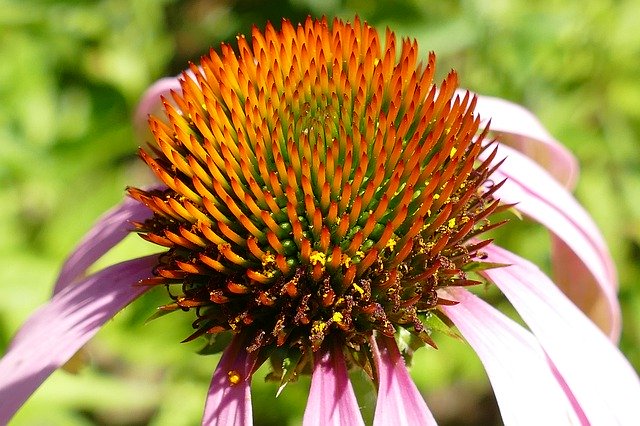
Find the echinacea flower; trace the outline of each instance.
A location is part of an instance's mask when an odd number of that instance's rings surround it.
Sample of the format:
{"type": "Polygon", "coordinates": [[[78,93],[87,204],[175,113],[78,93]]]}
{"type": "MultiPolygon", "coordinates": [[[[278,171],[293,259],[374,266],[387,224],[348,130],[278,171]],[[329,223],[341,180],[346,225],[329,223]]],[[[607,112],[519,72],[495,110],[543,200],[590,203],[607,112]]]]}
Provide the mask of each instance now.
{"type": "Polygon", "coordinates": [[[296,27],[284,20],[281,29],[254,30],[251,42],[239,36],[237,51],[224,44],[179,78],[157,84],[142,103],[143,115],[155,108],[161,94],[165,118],[149,118],[154,144],[138,153],[159,180],[157,188],[128,188],[130,198],[100,219],[63,266],[53,297],[21,327],[0,363],[0,423],[6,423],[44,379],[64,363],[115,313],[153,286],[168,286],[170,299],[158,312],[189,311],[196,316],[188,340],[204,337],[211,344],[222,335],[233,335],[214,373],[205,408],[203,424],[252,424],[250,386],[253,373],[265,362],[272,366],[270,377],[285,385],[300,374],[311,374],[311,386],[303,424],[363,424],[347,370],[361,367],[378,388],[374,425],[435,424],[435,420],[410,377],[398,345],[399,333],[434,347],[433,326],[455,326],[479,356],[486,369],[506,424],[634,424],[639,418],[640,385],[637,375],[615,346],[620,326],[615,270],[598,229],[568,191],[575,181],[577,169],[572,156],[526,111],[506,102],[456,91],[456,73],[450,72],[439,87],[434,84],[435,54],[421,62],[415,41],[398,42],[389,30],[383,41],[375,30],[357,19],[352,23],[311,19],[296,27]],[[554,236],[554,256],[563,262],[557,272],[562,291],[533,264],[494,245],[483,233],[503,223],[491,217],[512,207],[547,226],[554,236]],[[161,254],[123,262],[86,276],[87,268],[131,231],[164,248],[161,254]],[[512,304],[527,327],[517,324],[466,288],[482,282],[495,284],[512,304]]]}

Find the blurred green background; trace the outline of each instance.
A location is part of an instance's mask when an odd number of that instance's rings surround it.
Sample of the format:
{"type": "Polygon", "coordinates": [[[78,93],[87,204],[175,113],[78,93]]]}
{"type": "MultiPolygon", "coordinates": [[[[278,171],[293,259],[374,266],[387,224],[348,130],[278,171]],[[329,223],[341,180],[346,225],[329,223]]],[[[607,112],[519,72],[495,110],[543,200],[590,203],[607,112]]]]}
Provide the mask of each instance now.
{"type": "MultiPolygon", "coordinates": [[[[249,33],[252,23],[262,28],[268,19],[278,26],[282,16],[300,23],[307,15],[351,18],[356,14],[382,30],[388,25],[400,35],[417,38],[422,54],[435,50],[441,77],[452,67],[459,72],[462,86],[484,94],[498,96],[523,104],[537,114],[545,125],[579,157],[583,169],[576,195],[602,228],[619,268],[624,325],[621,347],[637,369],[640,365],[640,197],[640,8],[635,0],[510,0],[425,1],[421,0],[361,0],[217,1],[137,0],[71,1],[0,0],[0,289],[0,352],[29,313],[48,298],[61,261],[101,213],[120,200],[126,185],[144,183],[146,177],[135,156],[136,142],[131,119],[139,95],[157,78],[176,74],[222,41],[233,42],[237,33],[249,33]]],[[[17,425],[191,425],[200,421],[206,390],[217,359],[196,355],[201,343],[179,344],[190,331],[190,316],[177,314],[144,325],[145,320],[167,297],[161,289],[146,296],[112,320],[88,346],[87,365],[76,375],[58,371],[27,403],[13,422],[17,425]]],[[[477,358],[464,344],[439,335],[440,350],[421,350],[414,363],[413,376],[443,425],[500,423],[487,381],[477,358]]],[[[309,388],[307,379],[291,385],[275,400],[275,385],[264,383],[260,371],[254,378],[254,413],[257,425],[299,424],[309,388]]],[[[525,223],[510,223],[508,233],[498,235],[500,242],[548,268],[548,239],[542,227],[525,223]]],[[[104,260],[101,265],[154,250],[133,235],[104,260]]],[[[369,417],[375,403],[371,387],[357,374],[354,378],[365,414],[369,417]]]]}

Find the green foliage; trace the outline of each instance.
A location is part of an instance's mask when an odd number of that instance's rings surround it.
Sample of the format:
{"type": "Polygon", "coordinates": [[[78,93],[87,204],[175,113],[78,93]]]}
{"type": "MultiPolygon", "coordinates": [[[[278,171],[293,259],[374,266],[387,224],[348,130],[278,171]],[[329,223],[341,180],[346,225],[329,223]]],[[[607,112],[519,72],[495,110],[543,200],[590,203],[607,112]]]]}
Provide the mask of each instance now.
{"type": "MultiPolygon", "coordinates": [[[[422,52],[436,51],[440,77],[453,67],[460,73],[462,87],[522,103],[537,114],[554,135],[572,149],[581,160],[582,174],[576,194],[604,231],[619,269],[621,300],[625,317],[622,349],[636,367],[640,367],[640,207],[640,33],[640,11],[634,0],[511,1],[461,0],[456,2],[335,0],[295,0],[272,2],[264,0],[208,1],[128,0],[76,1],[0,0],[0,206],[0,255],[4,266],[0,271],[0,349],[23,320],[48,297],[57,269],[66,255],[99,214],[122,198],[125,185],[141,185],[148,179],[135,157],[135,148],[143,142],[135,140],[131,120],[138,97],[156,78],[177,73],[221,41],[234,42],[236,33],[249,33],[252,24],[262,28],[269,19],[277,26],[283,16],[299,22],[308,15],[350,18],[356,14],[381,29],[388,25],[401,35],[417,38],[422,52]]],[[[197,355],[201,342],[177,343],[191,333],[189,314],[177,313],[143,324],[167,298],[162,290],[150,294],[120,314],[88,345],[89,363],[77,376],[57,371],[23,408],[13,424],[85,425],[90,424],[194,424],[200,421],[205,394],[218,357],[197,355]]],[[[478,402],[487,391],[486,379],[477,358],[464,344],[436,333],[437,350],[427,347],[415,352],[413,374],[431,405],[452,404],[441,396],[462,385],[467,399],[478,402]]],[[[299,424],[308,390],[308,378],[292,383],[275,399],[279,383],[263,382],[260,370],[254,380],[254,411],[258,425],[299,424]]],[[[544,266],[547,262],[548,244],[544,229],[515,219],[506,228],[495,233],[496,240],[544,266]]],[[[116,261],[151,248],[135,238],[127,241],[103,262],[116,261]]],[[[483,422],[464,412],[445,421],[483,422]]],[[[365,399],[369,417],[373,402],[370,394],[365,399]]],[[[355,387],[370,393],[370,388],[356,380],[355,387]]]]}

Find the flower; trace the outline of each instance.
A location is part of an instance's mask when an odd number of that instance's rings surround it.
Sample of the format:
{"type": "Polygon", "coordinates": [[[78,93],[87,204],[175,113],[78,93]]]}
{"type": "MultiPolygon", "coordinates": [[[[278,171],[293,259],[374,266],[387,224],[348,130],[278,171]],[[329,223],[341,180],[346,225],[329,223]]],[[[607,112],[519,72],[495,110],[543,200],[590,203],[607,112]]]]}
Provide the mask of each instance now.
{"type": "Polygon", "coordinates": [[[155,145],[138,153],[160,182],[154,189],[128,188],[129,198],[104,216],[65,262],[51,300],[38,310],[18,332],[0,363],[0,422],[5,423],[49,374],[68,360],[114,314],[154,285],[170,287],[171,302],[159,308],[159,314],[181,311],[195,312],[194,331],[186,340],[205,336],[212,351],[219,336],[233,335],[212,377],[203,424],[252,424],[250,379],[258,366],[268,361],[282,388],[299,374],[312,373],[304,424],[363,424],[347,369],[362,368],[379,389],[374,424],[435,424],[434,418],[409,375],[397,341],[401,333],[420,343],[435,346],[431,330],[452,323],[473,348],[488,372],[505,424],[532,423],[632,424],[639,416],[633,401],[640,400],[639,377],[614,345],[620,329],[615,270],[598,230],[568,190],[576,180],[575,160],[528,112],[505,101],[456,92],[456,73],[449,73],[440,87],[434,86],[435,54],[420,63],[416,43],[404,39],[398,55],[395,36],[388,30],[384,42],[368,24],[309,19],[297,27],[284,20],[280,32],[268,25],[264,33],[254,29],[251,43],[239,36],[237,53],[225,44],[177,79],[162,80],[142,102],[142,116],[156,107],[160,93],[166,118],[149,118],[155,145]],[[550,228],[554,238],[554,257],[571,269],[558,272],[560,289],[534,265],[483,238],[483,233],[501,224],[491,216],[512,207],[550,228]],[[87,268],[132,230],[164,249],[161,254],[126,261],[86,276],[87,268]],[[495,284],[514,306],[528,328],[509,319],[466,288],[484,281],[495,284]],[[492,117],[491,127],[479,117],[492,117]]]}

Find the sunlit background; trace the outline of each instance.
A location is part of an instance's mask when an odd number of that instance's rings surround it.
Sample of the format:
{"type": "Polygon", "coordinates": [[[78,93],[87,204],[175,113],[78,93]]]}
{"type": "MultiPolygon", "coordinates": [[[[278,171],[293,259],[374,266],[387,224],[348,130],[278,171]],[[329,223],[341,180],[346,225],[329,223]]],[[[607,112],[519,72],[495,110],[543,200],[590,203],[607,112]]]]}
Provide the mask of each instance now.
{"type": "MultiPolygon", "coordinates": [[[[237,33],[249,34],[252,24],[262,28],[268,20],[278,26],[283,16],[297,23],[309,15],[351,19],[356,14],[383,31],[387,25],[401,36],[417,38],[423,56],[431,49],[437,53],[440,78],[451,68],[458,70],[462,86],[483,94],[498,96],[523,104],[537,114],[552,133],[578,155],[583,170],[576,195],[602,228],[619,269],[624,325],[621,347],[636,368],[640,367],[640,131],[640,8],[635,0],[476,0],[446,1],[405,0],[173,1],[135,0],[73,1],[0,0],[0,352],[25,317],[48,298],[58,269],[66,255],[101,213],[122,199],[126,185],[143,185],[149,178],[134,153],[138,145],[131,119],[136,103],[145,88],[161,76],[174,75],[224,40],[233,44],[237,33]]],[[[112,320],[87,347],[76,375],[58,371],[39,389],[14,419],[15,425],[198,425],[209,381],[218,357],[197,355],[203,342],[178,343],[190,333],[191,315],[178,313],[145,324],[145,320],[167,299],[163,288],[146,295],[112,320]]],[[[442,425],[495,424],[501,423],[485,373],[472,351],[463,343],[443,335],[434,336],[441,349],[422,349],[414,360],[412,374],[442,425]]],[[[305,378],[288,386],[276,400],[276,384],[265,383],[262,369],[253,379],[253,405],[256,425],[296,425],[301,421],[309,383],[305,378]]],[[[514,219],[496,239],[547,268],[549,239],[541,227],[514,219]]],[[[103,265],[153,251],[153,247],[132,235],[99,265],[103,265]]],[[[376,401],[372,386],[357,373],[353,378],[366,419],[370,417],[376,401]]],[[[499,296],[491,292],[486,296],[500,303],[499,296]]]]}

